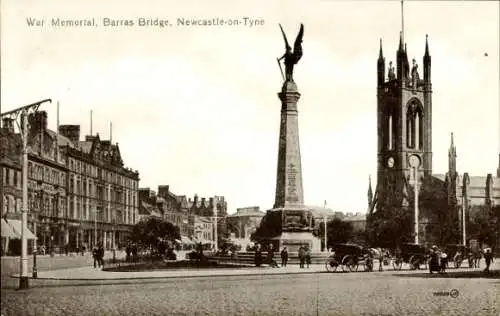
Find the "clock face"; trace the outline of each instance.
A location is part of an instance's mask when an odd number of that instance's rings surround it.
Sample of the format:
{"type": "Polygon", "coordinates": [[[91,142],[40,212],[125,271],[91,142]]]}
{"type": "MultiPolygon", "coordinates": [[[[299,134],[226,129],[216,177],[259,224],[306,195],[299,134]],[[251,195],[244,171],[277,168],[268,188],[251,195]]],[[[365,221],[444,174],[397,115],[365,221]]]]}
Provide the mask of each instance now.
{"type": "Polygon", "coordinates": [[[394,165],[394,159],[393,157],[389,157],[387,162],[387,166],[390,168],[392,168],[394,165]]]}
{"type": "Polygon", "coordinates": [[[420,163],[420,158],[418,156],[414,155],[413,155],[409,157],[409,162],[410,166],[415,168],[419,167],[420,163]]]}

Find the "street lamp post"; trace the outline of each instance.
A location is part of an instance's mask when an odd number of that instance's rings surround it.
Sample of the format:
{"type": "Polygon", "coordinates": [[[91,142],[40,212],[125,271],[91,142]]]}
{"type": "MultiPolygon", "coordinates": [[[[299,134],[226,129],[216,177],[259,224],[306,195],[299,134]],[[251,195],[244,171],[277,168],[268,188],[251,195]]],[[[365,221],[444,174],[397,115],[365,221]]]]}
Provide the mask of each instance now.
{"type": "Polygon", "coordinates": [[[327,228],[326,211],[326,200],[324,203],[324,211],[325,213],[323,217],[324,225],[324,252],[326,252],[328,251],[327,246],[327,228]]]}
{"type": "MultiPolygon", "coordinates": [[[[35,236],[35,238],[33,244],[33,267],[32,276],[34,279],[38,277],[37,268],[37,253],[38,249],[37,242],[37,227],[38,215],[33,212],[33,218],[32,216],[33,224],[33,232],[35,236]]],[[[39,203],[38,211],[40,210],[43,202],[43,190],[40,190],[40,205],[39,203]]]]}
{"type": "Polygon", "coordinates": [[[28,208],[28,188],[27,181],[28,153],[27,148],[28,144],[27,140],[28,134],[28,114],[36,112],[41,104],[47,102],[52,102],[51,99],[47,99],[28,105],[0,114],[0,117],[13,117],[16,121],[20,130],[20,134],[22,139],[22,192],[23,190],[22,199],[22,204],[21,243],[20,278],[19,289],[25,289],[29,288],[28,266],[27,243],[26,234],[27,236],[28,208]],[[20,119],[20,124],[16,119],[20,119]]]}
{"type": "Polygon", "coordinates": [[[37,218],[36,214],[32,214],[34,215],[33,220],[33,231],[35,238],[33,242],[33,267],[32,276],[33,278],[37,278],[38,277],[37,270],[37,218]]]}
{"type": "Polygon", "coordinates": [[[419,201],[418,190],[418,178],[417,167],[414,167],[415,178],[414,189],[415,200],[414,204],[415,222],[415,243],[418,244],[419,242],[419,209],[418,205],[419,201]]]}
{"type": "Polygon", "coordinates": [[[468,207],[468,202],[466,205],[466,199],[463,195],[462,198],[462,240],[463,246],[466,246],[466,214],[465,214],[468,207]]]}
{"type": "Polygon", "coordinates": [[[217,213],[217,196],[215,196],[213,202],[213,208],[215,221],[214,234],[215,247],[215,251],[218,251],[218,237],[217,213]]]}
{"type": "Polygon", "coordinates": [[[415,241],[414,241],[417,245],[419,242],[419,210],[418,205],[419,201],[418,196],[418,168],[420,164],[420,160],[418,156],[414,155],[412,155],[409,159],[409,163],[413,170],[413,174],[414,194],[415,197],[414,202],[414,217],[415,227],[414,226],[415,235],[414,233],[415,241]]]}

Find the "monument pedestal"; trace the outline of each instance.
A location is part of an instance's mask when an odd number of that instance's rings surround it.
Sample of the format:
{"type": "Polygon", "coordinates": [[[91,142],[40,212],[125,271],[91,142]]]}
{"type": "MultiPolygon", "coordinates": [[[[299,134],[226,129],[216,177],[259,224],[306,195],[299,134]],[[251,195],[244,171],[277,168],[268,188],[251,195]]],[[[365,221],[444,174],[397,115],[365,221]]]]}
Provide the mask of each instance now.
{"type": "Polygon", "coordinates": [[[318,244],[315,240],[316,238],[312,235],[313,225],[312,223],[313,217],[312,213],[303,206],[299,205],[287,205],[287,206],[270,210],[267,212],[272,212],[279,213],[281,218],[281,234],[274,239],[279,241],[279,250],[286,246],[289,252],[297,252],[301,246],[308,246],[309,249],[314,252],[319,251],[318,244]]]}
{"type": "Polygon", "coordinates": [[[311,252],[319,252],[319,249],[315,249],[316,244],[314,241],[315,237],[313,236],[311,232],[282,232],[281,236],[279,236],[279,246],[281,250],[285,246],[289,252],[298,252],[300,247],[307,245],[311,252]]]}

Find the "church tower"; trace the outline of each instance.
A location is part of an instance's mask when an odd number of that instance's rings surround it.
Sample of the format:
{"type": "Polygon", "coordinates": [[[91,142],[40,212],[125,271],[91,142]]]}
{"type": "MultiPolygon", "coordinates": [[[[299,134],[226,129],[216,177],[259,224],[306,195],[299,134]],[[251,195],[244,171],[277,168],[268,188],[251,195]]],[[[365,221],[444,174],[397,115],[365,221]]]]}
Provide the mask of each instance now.
{"type": "Polygon", "coordinates": [[[386,65],[381,42],[377,64],[377,126],[378,142],[377,165],[377,206],[387,205],[400,206],[408,206],[410,202],[408,192],[412,191],[413,186],[411,181],[416,173],[420,184],[424,178],[432,175],[432,104],[431,59],[427,36],[425,42],[425,53],[423,57],[423,79],[420,78],[418,66],[415,59],[412,60],[412,68],[410,69],[406,46],[401,31],[398,49],[396,53],[396,72],[391,62],[389,62],[386,75],[386,65]]]}

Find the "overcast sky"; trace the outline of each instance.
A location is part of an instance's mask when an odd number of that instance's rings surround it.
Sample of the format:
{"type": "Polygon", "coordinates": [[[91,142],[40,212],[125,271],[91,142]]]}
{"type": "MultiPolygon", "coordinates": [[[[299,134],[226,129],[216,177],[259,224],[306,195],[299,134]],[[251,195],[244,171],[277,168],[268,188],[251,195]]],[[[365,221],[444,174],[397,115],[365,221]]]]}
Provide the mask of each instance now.
{"type": "MultiPolygon", "coordinates": [[[[204,196],[223,195],[227,198],[230,214],[240,207],[258,205],[265,211],[274,204],[280,108],[279,92],[282,81],[276,58],[284,54],[284,44],[278,25],[282,23],[290,43],[294,41],[300,22],[304,23],[303,57],[295,68],[294,78],[302,95],[298,104],[305,204],[322,206],[324,200],[336,211],[366,213],[368,176],[372,175],[374,188],[376,183],[376,65],[381,37],[386,61],[395,61],[401,23],[400,1],[210,1],[211,5],[204,1],[107,1],[105,5],[99,1],[4,1],[1,8],[1,112],[46,98],[60,101],[60,124],[81,124],[82,137],[90,132],[90,111],[93,110],[93,132],[109,140],[109,122],[113,123],[113,142],[118,142],[125,165],[140,171],[140,186],[156,189],[158,185],[169,184],[173,193],[204,196]],[[264,26],[177,27],[177,18],[214,19],[263,19],[264,26]],[[97,27],[51,27],[51,18],[70,19],[95,18],[97,27]],[[139,27],[137,18],[168,19],[172,27],[139,27]],[[134,20],[135,27],[103,27],[103,18],[134,20]],[[29,27],[26,21],[28,17],[45,19],[45,27],[29,27]]],[[[451,131],[455,134],[459,171],[477,175],[495,174],[499,158],[499,2],[405,1],[404,26],[409,58],[416,58],[421,70],[427,33],[432,60],[433,108],[433,173],[445,173],[448,167],[448,152],[451,131]]],[[[56,130],[56,102],[43,107],[49,114],[49,128],[56,130]]]]}

